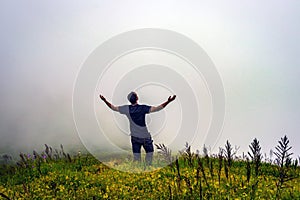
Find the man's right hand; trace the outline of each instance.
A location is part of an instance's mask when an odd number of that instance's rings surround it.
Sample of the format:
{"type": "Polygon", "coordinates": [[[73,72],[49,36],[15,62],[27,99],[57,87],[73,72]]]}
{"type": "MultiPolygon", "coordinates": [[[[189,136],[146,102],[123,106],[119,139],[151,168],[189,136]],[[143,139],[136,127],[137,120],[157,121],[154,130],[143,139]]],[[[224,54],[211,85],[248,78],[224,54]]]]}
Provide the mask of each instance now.
{"type": "Polygon", "coordinates": [[[176,96],[176,95],[171,96],[173,97],[169,96],[168,101],[171,102],[175,100],[176,96]]]}

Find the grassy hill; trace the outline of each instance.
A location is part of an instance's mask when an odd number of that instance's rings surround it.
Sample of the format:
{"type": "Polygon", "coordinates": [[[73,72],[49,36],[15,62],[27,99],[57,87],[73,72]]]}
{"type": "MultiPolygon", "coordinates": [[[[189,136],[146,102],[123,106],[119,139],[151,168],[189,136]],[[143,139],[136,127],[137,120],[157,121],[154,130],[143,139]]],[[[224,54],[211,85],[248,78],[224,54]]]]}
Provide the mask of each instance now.
{"type": "Polygon", "coordinates": [[[31,155],[27,154],[20,154],[20,161],[16,164],[1,164],[0,175],[0,199],[129,199],[300,199],[300,185],[298,160],[292,160],[287,138],[283,137],[279,143],[274,153],[276,157],[272,162],[262,162],[259,143],[256,139],[249,146],[249,151],[245,159],[236,159],[231,144],[227,141],[225,147],[220,149],[219,155],[208,155],[204,148],[204,154],[200,155],[191,151],[191,147],[187,144],[185,150],[179,153],[177,157],[172,156],[166,147],[158,146],[153,165],[147,166],[143,163],[130,162],[130,159],[117,157],[104,164],[88,154],[82,155],[78,154],[71,156],[63,151],[63,147],[58,151],[52,151],[48,146],[42,154],[35,152],[31,155]]]}

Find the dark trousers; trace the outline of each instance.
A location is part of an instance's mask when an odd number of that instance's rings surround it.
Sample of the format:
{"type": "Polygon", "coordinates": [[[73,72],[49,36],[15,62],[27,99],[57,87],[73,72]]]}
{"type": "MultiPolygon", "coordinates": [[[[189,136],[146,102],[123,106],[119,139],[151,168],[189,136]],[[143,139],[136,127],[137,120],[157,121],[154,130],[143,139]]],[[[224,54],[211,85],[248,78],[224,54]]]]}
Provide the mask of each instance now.
{"type": "Polygon", "coordinates": [[[146,152],[146,158],[145,156],[146,164],[150,164],[152,163],[153,153],[154,151],[153,142],[152,138],[140,138],[132,136],[131,137],[132,149],[134,157],[134,161],[141,161],[141,149],[142,145],[143,147],[146,152]]]}

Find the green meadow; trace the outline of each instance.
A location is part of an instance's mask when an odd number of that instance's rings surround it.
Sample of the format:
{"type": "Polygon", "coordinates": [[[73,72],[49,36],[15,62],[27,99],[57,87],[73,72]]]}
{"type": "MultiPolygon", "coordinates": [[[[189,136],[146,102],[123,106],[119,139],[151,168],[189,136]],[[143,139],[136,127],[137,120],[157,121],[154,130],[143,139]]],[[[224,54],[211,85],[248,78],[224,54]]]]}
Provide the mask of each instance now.
{"type": "Polygon", "coordinates": [[[205,147],[202,152],[194,152],[189,144],[185,144],[185,149],[175,154],[162,144],[156,145],[156,149],[153,163],[150,167],[143,163],[131,162],[130,158],[126,157],[122,158],[118,157],[113,158],[107,163],[102,163],[89,154],[77,154],[71,155],[65,152],[62,145],[58,150],[46,145],[44,152],[21,153],[19,159],[15,164],[8,155],[2,155],[2,162],[0,166],[0,199],[179,199],[282,199],[300,199],[299,159],[292,155],[292,148],[289,144],[288,138],[284,136],[275,148],[273,160],[262,156],[259,140],[255,139],[249,145],[249,152],[239,158],[228,140],[224,146],[219,148],[219,153],[211,155],[205,147]]]}

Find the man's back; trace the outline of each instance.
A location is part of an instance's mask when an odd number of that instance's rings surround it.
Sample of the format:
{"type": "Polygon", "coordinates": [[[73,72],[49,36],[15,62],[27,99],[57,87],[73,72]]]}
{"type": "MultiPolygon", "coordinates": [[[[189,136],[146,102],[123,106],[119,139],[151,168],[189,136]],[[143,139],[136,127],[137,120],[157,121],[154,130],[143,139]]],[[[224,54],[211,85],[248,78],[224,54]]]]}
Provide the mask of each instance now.
{"type": "Polygon", "coordinates": [[[136,137],[143,138],[147,138],[151,137],[151,136],[147,129],[145,119],[145,115],[149,113],[151,107],[152,106],[135,104],[136,105],[127,105],[119,106],[119,111],[121,114],[125,114],[129,120],[130,124],[130,129],[131,135],[136,137]]]}

